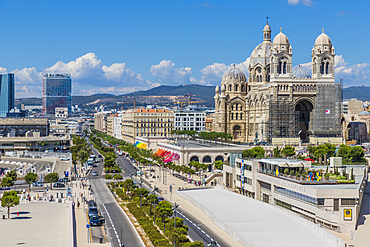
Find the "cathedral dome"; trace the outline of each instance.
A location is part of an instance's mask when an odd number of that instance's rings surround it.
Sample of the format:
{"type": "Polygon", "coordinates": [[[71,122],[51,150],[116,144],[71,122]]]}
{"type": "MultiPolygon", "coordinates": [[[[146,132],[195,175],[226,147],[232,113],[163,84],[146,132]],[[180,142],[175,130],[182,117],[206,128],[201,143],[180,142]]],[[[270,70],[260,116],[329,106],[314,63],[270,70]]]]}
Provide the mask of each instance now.
{"type": "Polygon", "coordinates": [[[281,30],[280,28],[280,33],[276,35],[273,41],[273,44],[276,45],[288,45],[290,44],[289,41],[288,37],[283,33],[282,34],[281,30]]]}
{"type": "Polygon", "coordinates": [[[223,76],[222,82],[246,82],[246,77],[244,73],[239,69],[235,67],[235,64],[233,67],[226,72],[225,73],[223,76]]]}
{"type": "Polygon", "coordinates": [[[328,35],[327,36],[324,32],[324,29],[323,28],[322,34],[321,34],[317,37],[315,41],[315,45],[327,45],[331,44],[331,40],[328,35]]]}
{"type": "Polygon", "coordinates": [[[293,70],[292,77],[295,78],[311,78],[310,74],[306,71],[301,68],[299,64],[299,66],[294,72],[293,70]]]}
{"type": "Polygon", "coordinates": [[[258,63],[259,63],[264,66],[270,63],[271,51],[271,42],[263,42],[254,49],[251,54],[250,59],[250,66],[254,67],[253,66],[258,63]]]}

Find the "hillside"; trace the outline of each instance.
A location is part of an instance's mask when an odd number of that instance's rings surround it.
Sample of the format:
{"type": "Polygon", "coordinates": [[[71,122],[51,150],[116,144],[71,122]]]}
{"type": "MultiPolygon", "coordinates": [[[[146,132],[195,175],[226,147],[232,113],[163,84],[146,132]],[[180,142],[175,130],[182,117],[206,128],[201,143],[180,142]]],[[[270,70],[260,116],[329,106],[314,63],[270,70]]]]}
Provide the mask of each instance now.
{"type": "Polygon", "coordinates": [[[370,99],[370,87],[364,86],[355,86],[351,87],[345,88],[343,90],[343,99],[347,99],[356,98],[359,100],[365,101],[369,101],[370,99]]]}
{"type": "MultiPolygon", "coordinates": [[[[187,98],[183,96],[190,93],[193,95],[200,95],[198,96],[192,97],[192,100],[199,100],[206,101],[202,104],[209,106],[214,106],[214,86],[207,86],[192,84],[188,85],[172,86],[163,85],[144,91],[139,91],[124,95],[117,96],[109,94],[98,94],[87,96],[73,96],[72,99],[73,104],[88,107],[93,107],[103,105],[110,107],[114,107],[121,108],[123,104],[117,104],[117,102],[127,102],[123,107],[126,108],[133,107],[132,98],[126,98],[125,96],[136,97],[136,104],[139,106],[143,106],[149,104],[153,104],[164,105],[171,104],[175,101],[187,101],[187,98]]],[[[355,87],[343,88],[343,98],[346,99],[356,98],[363,101],[370,100],[370,87],[362,86],[355,87]]],[[[42,101],[41,98],[25,98],[21,99],[16,99],[15,105],[19,108],[21,104],[30,105],[41,105],[42,101]]]]}

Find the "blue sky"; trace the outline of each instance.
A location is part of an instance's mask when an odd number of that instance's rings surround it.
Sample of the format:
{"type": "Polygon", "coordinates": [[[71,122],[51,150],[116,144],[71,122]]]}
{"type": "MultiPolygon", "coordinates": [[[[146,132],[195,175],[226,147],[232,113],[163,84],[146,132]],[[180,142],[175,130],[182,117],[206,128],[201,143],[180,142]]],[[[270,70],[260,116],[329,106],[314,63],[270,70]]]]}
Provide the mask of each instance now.
{"type": "Polygon", "coordinates": [[[223,73],[234,63],[246,73],[251,52],[262,40],[262,31],[268,15],[273,37],[278,33],[280,26],[288,37],[293,48],[293,65],[306,64],[305,68],[309,69],[312,48],[315,40],[323,28],[330,37],[336,49],[336,79],[344,78],[345,86],[362,85],[370,86],[370,62],[369,57],[370,23],[366,13],[370,8],[370,0],[347,1],[323,0],[207,1],[88,1],[46,1],[0,0],[0,26],[2,33],[0,40],[0,72],[13,72],[16,76],[16,97],[41,96],[41,75],[46,72],[72,73],[74,95],[87,95],[97,93],[121,94],[132,91],[146,89],[163,84],[176,85],[195,83],[207,85],[220,84],[223,73]]]}

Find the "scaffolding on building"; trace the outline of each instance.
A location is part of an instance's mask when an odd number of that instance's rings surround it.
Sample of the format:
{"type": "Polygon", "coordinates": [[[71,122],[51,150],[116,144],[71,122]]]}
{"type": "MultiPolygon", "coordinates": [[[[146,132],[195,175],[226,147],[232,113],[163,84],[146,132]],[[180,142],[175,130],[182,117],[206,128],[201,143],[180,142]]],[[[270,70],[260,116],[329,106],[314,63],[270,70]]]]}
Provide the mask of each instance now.
{"type": "Polygon", "coordinates": [[[269,120],[266,127],[267,133],[267,138],[268,142],[272,142],[272,138],[291,138],[299,136],[299,113],[295,111],[295,108],[292,102],[289,102],[288,98],[282,98],[276,99],[278,98],[273,97],[270,102],[269,107],[269,120]]]}

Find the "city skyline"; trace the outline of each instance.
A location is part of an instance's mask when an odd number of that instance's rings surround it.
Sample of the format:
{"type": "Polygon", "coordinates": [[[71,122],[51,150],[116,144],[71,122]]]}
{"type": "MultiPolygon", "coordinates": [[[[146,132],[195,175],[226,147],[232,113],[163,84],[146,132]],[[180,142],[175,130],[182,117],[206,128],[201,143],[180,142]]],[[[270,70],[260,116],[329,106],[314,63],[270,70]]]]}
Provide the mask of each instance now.
{"type": "Polygon", "coordinates": [[[70,1],[63,3],[51,3],[44,1],[14,3],[10,1],[0,2],[1,19],[0,26],[13,39],[2,39],[0,49],[0,73],[15,73],[15,98],[32,97],[41,97],[42,79],[43,73],[69,73],[73,79],[73,95],[88,95],[98,93],[123,94],[138,90],[144,90],[160,85],[177,85],[195,83],[205,85],[216,85],[221,83],[222,76],[233,63],[246,74],[250,55],[256,46],[262,42],[262,31],[268,15],[273,37],[279,33],[280,26],[289,39],[293,49],[293,66],[301,65],[310,73],[308,64],[311,60],[311,51],[316,38],[323,27],[335,46],[336,81],[344,78],[344,87],[361,85],[370,86],[370,64],[367,57],[369,49],[366,43],[370,35],[366,11],[370,6],[367,1],[348,2],[304,0],[281,0],[279,1],[266,1],[263,7],[257,2],[236,1],[231,3],[226,1],[154,2],[145,1],[140,4],[129,2],[113,2],[108,5],[94,1],[88,6],[70,1]]]}

